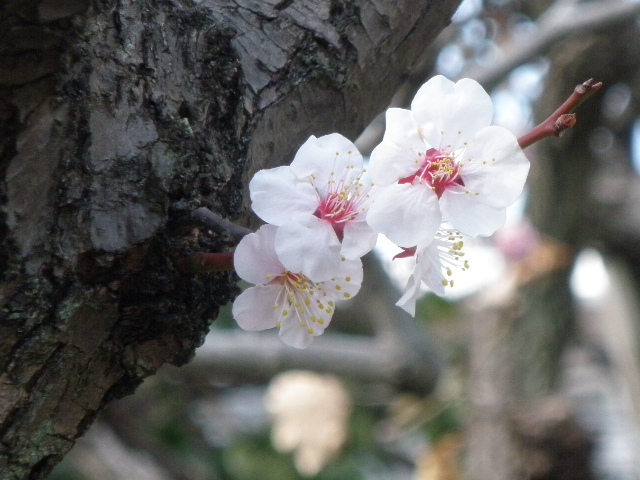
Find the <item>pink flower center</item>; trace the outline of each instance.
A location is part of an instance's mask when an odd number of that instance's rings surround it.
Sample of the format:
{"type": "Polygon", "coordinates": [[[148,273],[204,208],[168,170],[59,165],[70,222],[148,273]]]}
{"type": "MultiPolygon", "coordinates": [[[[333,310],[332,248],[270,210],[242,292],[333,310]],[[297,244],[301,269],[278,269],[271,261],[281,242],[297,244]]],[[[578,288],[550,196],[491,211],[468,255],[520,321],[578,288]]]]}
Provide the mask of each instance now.
{"type": "Polygon", "coordinates": [[[319,205],[314,214],[317,217],[330,222],[339,240],[342,241],[344,236],[344,228],[347,222],[353,220],[358,214],[358,195],[351,195],[348,188],[345,188],[340,191],[332,191],[321,199],[319,205]]]}
{"type": "Polygon", "coordinates": [[[410,176],[399,180],[399,184],[410,183],[419,183],[426,182],[436,193],[439,199],[446,189],[453,185],[463,185],[463,181],[459,176],[460,166],[456,161],[453,154],[431,148],[427,151],[424,159],[416,173],[410,176]]]}

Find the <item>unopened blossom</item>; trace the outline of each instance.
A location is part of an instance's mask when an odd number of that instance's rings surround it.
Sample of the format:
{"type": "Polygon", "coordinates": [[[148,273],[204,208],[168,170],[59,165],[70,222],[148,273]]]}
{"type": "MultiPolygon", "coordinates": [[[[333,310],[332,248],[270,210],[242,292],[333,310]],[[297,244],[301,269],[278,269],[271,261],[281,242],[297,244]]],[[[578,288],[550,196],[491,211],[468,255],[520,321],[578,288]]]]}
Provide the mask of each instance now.
{"type": "Polygon", "coordinates": [[[349,299],[359,291],[363,276],[361,259],[349,260],[343,258],[333,278],[320,282],[314,282],[302,273],[289,270],[283,265],[275,251],[274,246],[278,228],[273,225],[264,225],[257,232],[246,235],[237,246],[234,256],[234,265],[237,273],[242,279],[255,285],[242,292],[235,300],[232,309],[234,319],[243,330],[256,331],[278,327],[280,337],[286,344],[299,348],[306,348],[312,341],[314,336],[321,335],[329,324],[337,302],[349,299]]]}
{"type": "Polygon", "coordinates": [[[372,152],[369,170],[372,180],[382,187],[368,213],[368,222],[377,231],[383,233],[393,242],[404,247],[411,247],[430,240],[437,230],[443,217],[457,230],[468,236],[490,235],[504,224],[507,206],[515,202],[521,193],[529,170],[529,163],[514,135],[504,127],[492,126],[493,106],[490,97],[478,83],[470,79],[463,79],[454,83],[442,76],[436,76],[421,87],[412,102],[411,110],[392,108],[386,112],[387,127],[383,140],[372,152]]]}
{"type": "Polygon", "coordinates": [[[414,253],[415,265],[414,270],[408,281],[404,294],[396,304],[412,315],[415,315],[415,305],[423,283],[432,291],[441,296],[445,294],[445,287],[454,287],[453,275],[455,268],[464,271],[469,268],[469,264],[465,257],[463,236],[458,232],[442,224],[432,240],[421,244],[414,248],[407,250],[398,256],[403,257],[414,253]]]}
{"type": "Polygon", "coordinates": [[[316,282],[332,278],[343,257],[350,260],[359,258],[372,249],[376,241],[376,234],[366,222],[366,213],[371,202],[370,194],[371,184],[363,178],[363,159],[354,144],[341,135],[336,133],[317,138],[312,135],[300,148],[290,166],[261,170],[255,174],[249,185],[253,211],[266,222],[281,227],[276,235],[275,249],[284,265],[291,271],[302,272],[316,282]]]}

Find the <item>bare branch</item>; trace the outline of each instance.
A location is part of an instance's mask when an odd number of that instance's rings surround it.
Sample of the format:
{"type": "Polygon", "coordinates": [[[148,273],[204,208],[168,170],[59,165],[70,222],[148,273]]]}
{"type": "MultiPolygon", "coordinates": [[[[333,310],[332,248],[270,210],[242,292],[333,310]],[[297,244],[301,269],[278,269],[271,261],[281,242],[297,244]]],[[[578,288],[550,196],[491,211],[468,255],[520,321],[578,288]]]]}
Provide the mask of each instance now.
{"type": "MultiPolygon", "coordinates": [[[[621,2],[613,0],[606,2],[581,3],[569,5],[565,2],[559,2],[540,18],[534,33],[519,39],[506,48],[503,58],[490,65],[482,67],[477,66],[464,70],[460,77],[475,79],[488,90],[492,89],[515,68],[543,54],[555,43],[574,34],[596,30],[609,29],[627,21],[633,21],[640,12],[640,2],[621,2]]],[[[364,130],[356,144],[361,152],[368,153],[380,142],[384,133],[384,115],[380,115],[364,130]]],[[[423,76],[419,81],[415,81],[417,75],[413,75],[411,81],[406,83],[394,98],[393,106],[406,107],[420,86],[428,77],[430,70],[423,69],[423,76]]],[[[424,59],[421,65],[424,67],[432,64],[424,59]]],[[[440,36],[450,35],[450,31],[446,31],[440,36]]]]}
{"type": "Polygon", "coordinates": [[[575,87],[574,91],[566,101],[559,107],[544,121],[530,131],[519,138],[518,142],[523,149],[542,139],[551,136],[561,136],[568,128],[572,128],[576,122],[576,117],[572,112],[583,102],[590,96],[602,87],[602,83],[590,79],[575,87]]]}
{"type": "Polygon", "coordinates": [[[629,21],[634,21],[635,17],[640,14],[640,2],[622,2],[614,0],[605,2],[578,3],[569,5],[565,2],[557,2],[542,15],[537,22],[535,31],[529,35],[523,36],[505,48],[506,52],[503,58],[486,67],[475,67],[465,70],[460,77],[474,78],[488,90],[492,88],[503,79],[510,72],[518,66],[523,64],[546,52],[549,48],[561,40],[572,35],[591,31],[608,29],[629,21]]]}
{"type": "Polygon", "coordinates": [[[182,368],[187,372],[219,380],[265,383],[277,373],[291,369],[304,369],[330,373],[366,382],[385,383],[409,390],[424,393],[430,392],[434,388],[437,372],[425,361],[420,362],[411,354],[409,345],[393,339],[331,333],[326,333],[305,350],[294,349],[284,344],[273,331],[261,333],[214,329],[198,352],[193,362],[182,368]]]}
{"type": "Polygon", "coordinates": [[[232,240],[237,244],[246,235],[253,231],[249,229],[236,224],[204,207],[199,207],[191,213],[191,217],[193,220],[201,223],[207,227],[219,233],[225,233],[231,236],[232,240]]]}

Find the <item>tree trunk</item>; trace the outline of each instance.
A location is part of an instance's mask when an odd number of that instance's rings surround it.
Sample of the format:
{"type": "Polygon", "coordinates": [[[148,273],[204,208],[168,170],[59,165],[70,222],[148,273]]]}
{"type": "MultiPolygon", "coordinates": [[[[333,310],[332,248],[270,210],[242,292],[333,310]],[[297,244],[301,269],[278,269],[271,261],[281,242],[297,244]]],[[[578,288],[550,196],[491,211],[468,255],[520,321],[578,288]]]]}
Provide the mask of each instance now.
{"type": "Polygon", "coordinates": [[[337,131],[352,138],[385,106],[423,50],[445,26],[459,2],[397,0],[190,1],[152,0],[6,0],[0,8],[0,160],[2,209],[0,215],[0,469],[3,479],[43,479],[110,400],[130,393],[163,363],[182,364],[190,359],[220,307],[236,295],[235,276],[227,273],[193,276],[183,261],[193,251],[229,250],[229,238],[183,220],[193,208],[205,206],[229,218],[248,220],[244,186],[257,169],[289,163],[297,147],[309,136],[337,131]]]}

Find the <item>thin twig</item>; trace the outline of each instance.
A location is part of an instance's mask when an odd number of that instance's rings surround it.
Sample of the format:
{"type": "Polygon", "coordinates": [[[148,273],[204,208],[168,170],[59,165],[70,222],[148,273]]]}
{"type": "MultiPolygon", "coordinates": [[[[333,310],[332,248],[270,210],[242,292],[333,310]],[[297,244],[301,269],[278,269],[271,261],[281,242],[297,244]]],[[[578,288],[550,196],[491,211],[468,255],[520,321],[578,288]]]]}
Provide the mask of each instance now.
{"type": "Polygon", "coordinates": [[[236,224],[224,218],[205,207],[201,207],[194,210],[191,214],[192,219],[219,233],[227,233],[237,245],[243,237],[252,232],[253,231],[249,229],[236,224]]]}
{"type": "Polygon", "coordinates": [[[519,137],[518,142],[523,149],[542,139],[551,136],[561,136],[565,130],[574,126],[576,122],[575,115],[571,113],[583,102],[596,91],[602,87],[602,83],[589,79],[576,87],[570,97],[554,112],[545,120],[529,132],[519,137]]]}

